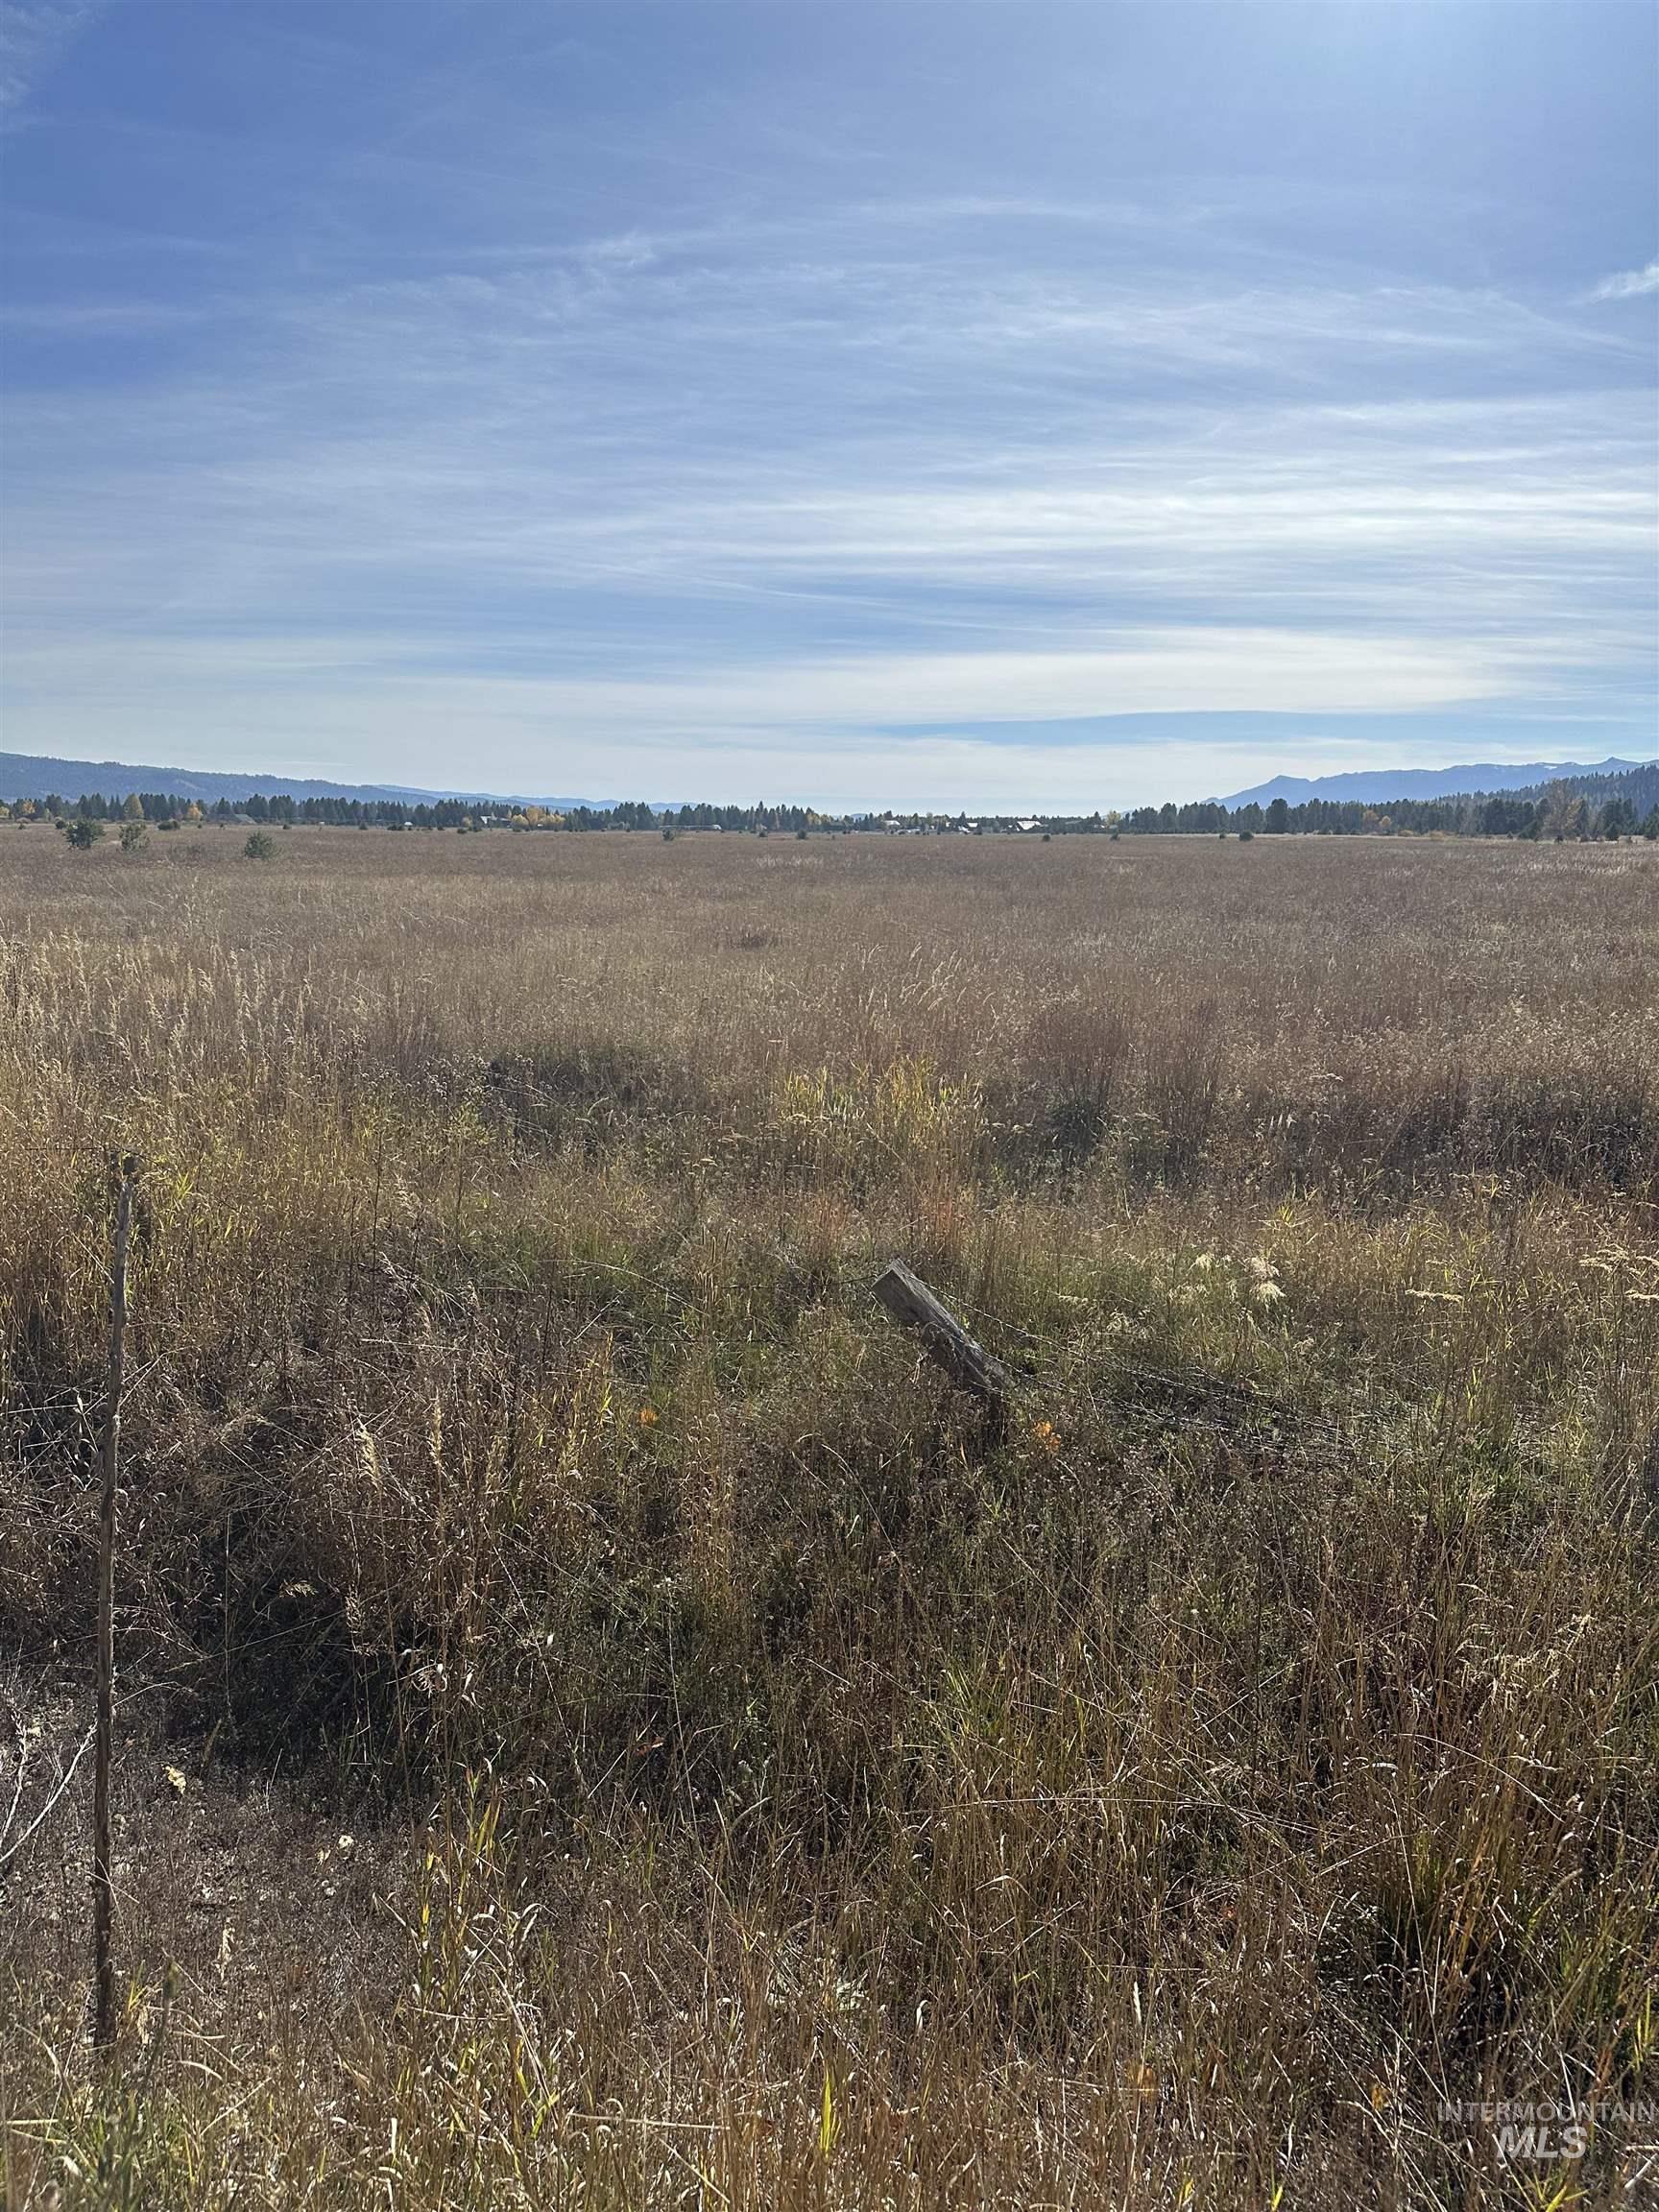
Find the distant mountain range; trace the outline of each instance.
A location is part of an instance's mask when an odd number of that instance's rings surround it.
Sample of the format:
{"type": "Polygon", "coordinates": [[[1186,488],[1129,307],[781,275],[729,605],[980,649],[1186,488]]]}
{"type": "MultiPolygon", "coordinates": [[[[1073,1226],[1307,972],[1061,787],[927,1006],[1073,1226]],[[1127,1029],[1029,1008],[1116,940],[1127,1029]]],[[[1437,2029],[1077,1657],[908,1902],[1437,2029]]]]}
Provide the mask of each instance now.
{"type": "Polygon", "coordinates": [[[1587,779],[1623,774],[1647,764],[1612,757],[1597,763],[1485,763],[1425,769],[1403,768],[1347,772],[1311,779],[1285,775],[1232,795],[1221,802],[1231,809],[1254,804],[1265,806],[1280,798],[1294,805],[1311,799],[1379,803],[1407,799],[1426,800],[1479,792],[1491,793],[1531,788],[1556,781],[1580,781],[1587,779]]]}
{"type": "Polygon", "coordinates": [[[558,809],[585,805],[605,808],[615,801],[428,790],[410,787],[354,784],[269,773],[199,771],[165,766],[0,754],[0,801],[41,800],[54,793],[69,801],[93,792],[121,800],[134,793],[151,792],[212,805],[222,798],[235,805],[255,794],[304,798],[339,798],[370,802],[394,800],[416,803],[453,798],[484,805],[536,804],[558,809]]]}

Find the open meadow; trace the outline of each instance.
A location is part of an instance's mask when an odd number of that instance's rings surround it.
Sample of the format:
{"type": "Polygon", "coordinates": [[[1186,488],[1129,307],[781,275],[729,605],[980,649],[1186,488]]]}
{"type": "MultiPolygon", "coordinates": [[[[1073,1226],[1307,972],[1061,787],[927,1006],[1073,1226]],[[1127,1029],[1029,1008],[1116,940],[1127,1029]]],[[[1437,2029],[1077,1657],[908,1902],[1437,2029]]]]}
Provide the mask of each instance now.
{"type": "Polygon", "coordinates": [[[1401,839],[923,838],[276,830],[265,860],[215,827],[80,853],[36,825],[0,830],[0,2113],[7,2206],[730,2208],[1636,2205],[1659,2200],[1659,2124],[1617,2111],[1659,2094],[1659,850],[1401,839]],[[52,1799],[89,1722],[112,1155],[140,1156],[117,1617],[120,2048],[103,2064],[88,2044],[90,1762],[52,1799]],[[873,1276],[902,1256],[1025,1381],[999,1434],[870,1300],[873,1276]],[[1601,2107],[1580,2159],[1525,2159],[1462,2106],[1505,2097],[1601,2107]]]}

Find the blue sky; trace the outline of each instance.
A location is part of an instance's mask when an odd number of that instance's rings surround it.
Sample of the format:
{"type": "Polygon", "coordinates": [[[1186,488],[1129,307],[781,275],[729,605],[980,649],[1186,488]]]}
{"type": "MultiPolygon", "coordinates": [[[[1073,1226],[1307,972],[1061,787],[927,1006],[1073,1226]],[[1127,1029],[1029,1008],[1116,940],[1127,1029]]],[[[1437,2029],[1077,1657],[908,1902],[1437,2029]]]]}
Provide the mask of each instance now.
{"type": "Polygon", "coordinates": [[[1,42],[4,739],[9,749],[459,787],[866,805],[1107,806],[1376,763],[1650,755],[1655,751],[1659,12],[1616,0],[1358,5],[608,5],[7,0],[1,42]]]}

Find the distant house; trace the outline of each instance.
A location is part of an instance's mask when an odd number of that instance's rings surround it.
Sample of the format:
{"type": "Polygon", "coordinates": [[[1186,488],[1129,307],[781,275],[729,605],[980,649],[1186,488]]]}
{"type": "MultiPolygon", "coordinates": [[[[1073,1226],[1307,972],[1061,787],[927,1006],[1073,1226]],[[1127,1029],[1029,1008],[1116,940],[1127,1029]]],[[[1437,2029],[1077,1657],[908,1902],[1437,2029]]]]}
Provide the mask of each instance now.
{"type": "Polygon", "coordinates": [[[1040,830],[1042,827],[1041,821],[1036,818],[1018,819],[1015,826],[1019,832],[1027,833],[1040,830]]]}

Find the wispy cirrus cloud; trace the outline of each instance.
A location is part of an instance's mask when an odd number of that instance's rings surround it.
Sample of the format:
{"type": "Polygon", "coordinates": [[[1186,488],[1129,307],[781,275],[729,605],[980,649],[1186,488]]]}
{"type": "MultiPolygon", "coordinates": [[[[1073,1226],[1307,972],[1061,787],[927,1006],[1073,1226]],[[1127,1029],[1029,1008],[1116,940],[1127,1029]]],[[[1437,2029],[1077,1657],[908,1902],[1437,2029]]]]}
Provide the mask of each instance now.
{"type": "Polygon", "coordinates": [[[1659,294],[1659,258],[1655,258],[1643,268],[1615,274],[1599,282],[1588,296],[1595,301],[1616,301],[1659,294]]]}
{"type": "Polygon", "coordinates": [[[167,515],[174,606],[227,612],[238,591],[300,612],[316,599],[376,622],[405,594],[427,636],[446,583],[463,632],[491,597],[494,631],[548,617],[564,595],[638,603],[642,626],[630,656],[649,661],[687,651],[675,608],[698,626],[697,656],[732,650],[719,602],[769,601],[772,652],[811,647],[807,605],[868,609],[897,647],[954,627],[1035,637],[1099,620],[1359,625],[1479,636],[1577,625],[1610,640],[1640,624],[1651,526],[1650,418],[1642,393],[1606,382],[1609,368],[1640,350],[1491,296],[1437,289],[1153,286],[1141,274],[1072,275],[1062,289],[1028,274],[902,258],[864,214],[842,232],[847,259],[755,257],[752,244],[626,261],[626,277],[545,267],[391,279],[256,302],[245,337],[258,369],[207,386],[187,374],[138,397],[18,400],[39,469],[18,470],[13,512],[37,536],[29,590],[46,615],[56,575],[74,576],[77,606],[107,577],[118,626],[157,574],[143,517],[167,515]],[[1429,395],[1396,364],[1427,354],[1441,362],[1429,395]],[[1492,389],[1522,359],[1544,390],[1492,389]]]}
{"type": "Polygon", "coordinates": [[[0,0],[0,126],[15,121],[36,82],[50,69],[98,12],[106,0],[0,0]]]}

